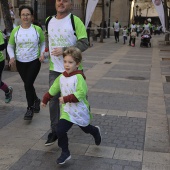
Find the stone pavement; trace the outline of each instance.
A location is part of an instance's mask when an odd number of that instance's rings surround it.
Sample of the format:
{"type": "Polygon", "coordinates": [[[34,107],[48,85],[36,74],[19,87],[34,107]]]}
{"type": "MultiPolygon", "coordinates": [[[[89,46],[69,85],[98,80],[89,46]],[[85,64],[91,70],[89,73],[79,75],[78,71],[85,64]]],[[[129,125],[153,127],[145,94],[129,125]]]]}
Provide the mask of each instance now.
{"type": "MultiPolygon", "coordinates": [[[[139,48],[140,38],[137,39],[137,43],[135,48],[122,44],[122,41],[116,44],[113,37],[104,40],[104,43],[94,42],[92,47],[87,50],[83,55],[83,63],[89,89],[88,98],[91,104],[91,110],[94,116],[92,124],[100,126],[102,135],[102,142],[100,146],[95,146],[93,138],[90,135],[84,134],[76,125],[68,132],[72,159],[62,166],[57,165],[55,162],[61,151],[58,147],[56,142],[53,146],[45,147],[45,142],[50,128],[49,113],[48,108],[42,109],[40,113],[36,114],[31,122],[22,120],[26,109],[26,102],[23,84],[17,72],[3,72],[3,80],[14,88],[13,101],[9,104],[4,104],[4,94],[0,90],[0,146],[0,170],[48,170],[57,170],[61,169],[70,170],[92,170],[96,169],[101,170],[170,170],[170,140],[168,128],[169,128],[170,110],[170,57],[168,47],[158,42],[163,39],[163,36],[153,36],[152,41],[152,48],[139,48]]],[[[35,85],[39,97],[42,98],[43,94],[48,90],[48,64],[42,64],[41,71],[37,78],[35,85]]]]}

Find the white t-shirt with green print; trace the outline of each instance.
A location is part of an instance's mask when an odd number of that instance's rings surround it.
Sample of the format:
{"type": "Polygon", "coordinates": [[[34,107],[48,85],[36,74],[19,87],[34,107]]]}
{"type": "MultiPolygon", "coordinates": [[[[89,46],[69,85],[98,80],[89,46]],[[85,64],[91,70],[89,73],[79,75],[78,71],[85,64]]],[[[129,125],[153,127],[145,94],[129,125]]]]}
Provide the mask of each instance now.
{"type": "MultiPolygon", "coordinates": [[[[65,47],[74,46],[76,43],[76,41],[82,38],[86,38],[87,36],[86,29],[83,23],[78,17],[74,16],[74,20],[76,33],[76,37],[74,34],[74,32],[70,17],[71,13],[64,18],[62,19],[57,19],[54,17],[51,19],[48,25],[48,30],[49,46],[49,50],[51,55],[52,50],[57,47],[65,47]]],[[[63,55],[59,56],[50,55],[50,70],[58,72],[64,72],[63,55]]]]}
{"type": "Polygon", "coordinates": [[[60,76],[56,78],[53,84],[50,88],[49,91],[50,95],[54,96],[58,93],[61,92],[61,96],[67,96],[71,94],[74,94],[76,98],[77,98],[79,102],[73,103],[74,102],[68,103],[70,102],[61,105],[61,112],[60,119],[64,119],[80,126],[82,126],[84,127],[89,125],[91,120],[92,116],[89,109],[89,104],[87,100],[87,92],[88,90],[86,82],[81,74],[77,74],[70,77],[65,77],[62,73],[60,76]]]}
{"type": "Polygon", "coordinates": [[[12,30],[8,44],[13,46],[13,51],[8,51],[10,58],[15,56],[16,60],[17,60],[21,62],[29,62],[39,58],[41,52],[42,53],[43,53],[45,49],[45,41],[44,34],[41,28],[31,24],[31,26],[27,29],[25,29],[20,26],[17,27],[12,30]]]}

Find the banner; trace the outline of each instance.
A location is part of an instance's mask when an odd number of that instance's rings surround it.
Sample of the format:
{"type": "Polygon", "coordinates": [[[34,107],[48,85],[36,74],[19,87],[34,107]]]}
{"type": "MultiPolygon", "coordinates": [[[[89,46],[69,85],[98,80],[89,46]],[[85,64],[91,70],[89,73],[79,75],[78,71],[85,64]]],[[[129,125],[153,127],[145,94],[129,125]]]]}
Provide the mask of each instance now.
{"type": "Polygon", "coordinates": [[[86,15],[85,24],[86,28],[87,28],[90,21],[93,13],[98,2],[98,0],[88,0],[88,1],[86,9],[86,15]]]}
{"type": "Polygon", "coordinates": [[[155,8],[158,13],[162,26],[162,30],[165,31],[165,19],[164,10],[162,2],[162,0],[152,0],[153,4],[154,4],[155,8]]]}

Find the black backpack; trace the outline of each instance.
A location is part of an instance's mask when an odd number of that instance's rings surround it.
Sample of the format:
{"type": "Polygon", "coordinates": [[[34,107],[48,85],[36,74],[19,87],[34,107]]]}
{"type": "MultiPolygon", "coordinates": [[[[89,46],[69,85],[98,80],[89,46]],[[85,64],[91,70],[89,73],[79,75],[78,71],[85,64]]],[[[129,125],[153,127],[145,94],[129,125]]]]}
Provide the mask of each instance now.
{"type": "MultiPolygon", "coordinates": [[[[74,35],[76,36],[76,33],[74,19],[74,15],[71,13],[70,17],[72,26],[74,31],[74,35]]],[[[48,26],[49,22],[52,18],[54,16],[50,16],[46,19],[45,26],[47,35],[48,33],[48,26]]]]}

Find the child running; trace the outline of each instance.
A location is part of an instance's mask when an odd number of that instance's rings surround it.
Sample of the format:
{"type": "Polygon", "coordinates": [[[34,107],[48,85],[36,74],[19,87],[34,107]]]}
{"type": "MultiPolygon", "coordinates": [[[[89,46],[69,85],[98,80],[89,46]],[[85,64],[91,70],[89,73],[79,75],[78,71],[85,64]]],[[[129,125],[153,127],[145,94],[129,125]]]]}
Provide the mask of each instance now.
{"type": "Polygon", "coordinates": [[[5,44],[2,32],[0,31],[0,89],[4,91],[5,95],[5,103],[9,103],[10,102],[12,98],[12,94],[13,90],[11,86],[7,86],[7,83],[6,85],[3,81],[2,83],[1,77],[2,79],[2,74],[5,64],[5,59],[2,52],[1,51],[3,51],[5,48],[5,44]]]}
{"type": "Polygon", "coordinates": [[[125,44],[127,39],[128,33],[128,31],[127,26],[124,26],[123,31],[123,36],[124,44],[125,44]]]}
{"type": "Polygon", "coordinates": [[[70,152],[68,146],[68,140],[67,133],[69,130],[73,125],[73,124],[77,124],[85,133],[89,133],[90,134],[94,137],[95,143],[96,145],[100,145],[101,141],[100,127],[96,126],[90,125],[90,121],[92,117],[90,113],[90,109],[89,104],[86,97],[87,95],[87,85],[85,79],[85,77],[82,71],[78,70],[78,67],[81,62],[82,58],[81,51],[78,49],[74,47],[70,47],[63,53],[64,63],[65,72],[64,72],[57,78],[56,79],[53,84],[50,88],[48,92],[44,95],[41,105],[45,107],[49,100],[58,93],[61,92],[61,97],[59,97],[59,100],[61,104],[61,114],[59,122],[55,130],[58,138],[58,145],[62,150],[61,156],[56,160],[57,164],[63,164],[68,160],[71,158],[70,152]]]}

